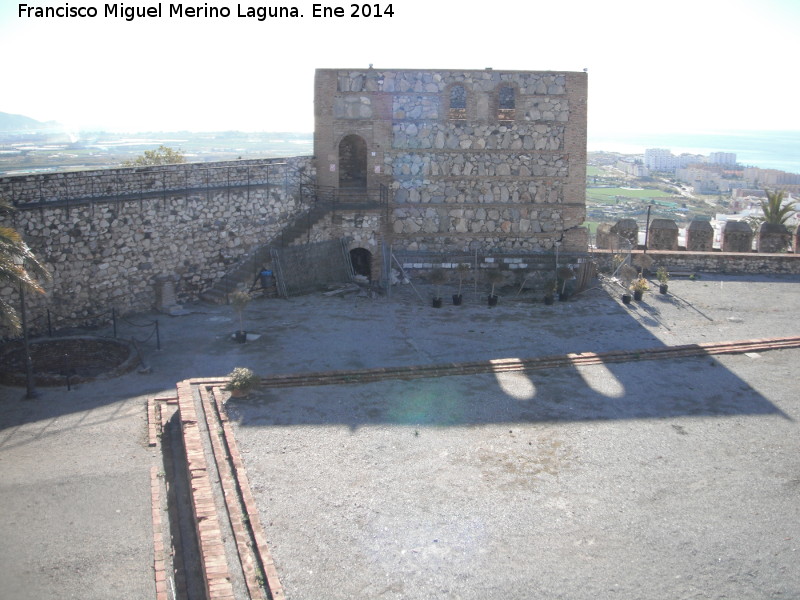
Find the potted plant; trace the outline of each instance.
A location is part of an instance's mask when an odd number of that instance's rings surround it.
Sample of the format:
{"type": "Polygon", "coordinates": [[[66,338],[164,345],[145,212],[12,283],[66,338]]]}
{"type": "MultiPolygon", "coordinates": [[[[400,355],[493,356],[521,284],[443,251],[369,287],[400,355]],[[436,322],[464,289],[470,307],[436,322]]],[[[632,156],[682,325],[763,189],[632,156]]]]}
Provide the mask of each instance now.
{"type": "Polygon", "coordinates": [[[668,286],[669,274],[665,267],[661,266],[656,270],[656,276],[659,282],[659,290],[661,294],[667,294],[668,290],[668,286]]]}
{"type": "Polygon", "coordinates": [[[236,291],[231,294],[229,299],[231,305],[237,314],[238,315],[240,328],[234,334],[235,341],[239,343],[245,343],[247,339],[247,333],[244,329],[243,322],[243,313],[251,298],[249,294],[243,291],[236,291]]]}
{"type": "Polygon", "coordinates": [[[495,286],[503,281],[503,273],[498,269],[491,269],[486,272],[487,279],[491,285],[491,289],[488,298],[488,306],[495,306],[498,301],[498,297],[495,293],[495,286]]]}
{"type": "Polygon", "coordinates": [[[631,285],[631,289],[633,292],[633,298],[637,301],[641,301],[643,297],[645,291],[649,290],[649,286],[646,279],[640,275],[633,281],[631,285]]]}
{"type": "Polygon", "coordinates": [[[437,268],[432,271],[429,276],[429,281],[435,285],[435,292],[432,304],[434,308],[442,308],[441,286],[448,280],[445,271],[441,268],[437,268]]]}
{"type": "Polygon", "coordinates": [[[567,290],[567,286],[568,282],[574,279],[574,271],[569,267],[565,266],[560,268],[557,270],[558,288],[559,300],[564,301],[568,299],[569,295],[569,290],[567,290]]]}
{"type": "Polygon", "coordinates": [[[628,292],[634,277],[638,275],[636,269],[626,263],[619,270],[619,276],[623,283],[623,287],[625,291],[622,296],[623,304],[630,304],[632,297],[628,292]]]}
{"type": "Polygon", "coordinates": [[[547,305],[552,305],[554,302],[554,298],[558,288],[558,284],[556,279],[551,279],[546,282],[545,287],[544,303],[547,305]]]}
{"type": "Polygon", "coordinates": [[[245,397],[251,390],[259,385],[260,379],[251,369],[244,367],[237,367],[227,376],[228,380],[224,388],[231,392],[231,397],[245,397]]]}
{"type": "Polygon", "coordinates": [[[462,287],[464,278],[466,274],[470,269],[470,265],[467,263],[459,263],[456,268],[456,272],[458,277],[459,282],[458,289],[458,293],[452,296],[453,304],[457,306],[461,305],[463,300],[462,293],[462,287]]]}

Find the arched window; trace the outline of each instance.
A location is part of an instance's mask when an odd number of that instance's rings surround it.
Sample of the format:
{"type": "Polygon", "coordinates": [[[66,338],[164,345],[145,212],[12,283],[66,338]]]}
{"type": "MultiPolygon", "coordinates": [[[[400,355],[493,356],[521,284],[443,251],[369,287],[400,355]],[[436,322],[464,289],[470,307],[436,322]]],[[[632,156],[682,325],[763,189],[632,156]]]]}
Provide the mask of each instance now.
{"type": "Polygon", "coordinates": [[[501,86],[498,91],[498,121],[514,121],[515,117],[515,89],[511,86],[501,86]]]}
{"type": "Polygon", "coordinates": [[[466,120],[466,91],[463,85],[455,85],[450,90],[448,117],[451,120],[466,120]]]}

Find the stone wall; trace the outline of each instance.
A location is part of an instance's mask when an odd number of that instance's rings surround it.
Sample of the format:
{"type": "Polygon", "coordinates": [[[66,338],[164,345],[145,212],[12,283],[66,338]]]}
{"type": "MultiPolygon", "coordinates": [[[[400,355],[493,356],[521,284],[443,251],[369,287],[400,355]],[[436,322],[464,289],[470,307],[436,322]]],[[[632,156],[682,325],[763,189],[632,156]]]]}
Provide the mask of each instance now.
{"type": "Polygon", "coordinates": [[[40,175],[14,176],[0,177],[0,196],[10,201],[17,207],[77,203],[93,200],[104,200],[111,198],[139,197],[143,195],[162,194],[172,191],[215,189],[258,185],[285,186],[295,185],[299,170],[307,175],[313,175],[313,166],[307,157],[285,159],[248,160],[207,163],[189,163],[151,167],[140,167],[52,173],[40,175]]]}
{"type": "MultiPolygon", "coordinates": [[[[648,250],[646,254],[654,260],[649,270],[654,273],[660,265],[674,271],[732,274],[789,274],[800,275],[800,254],[775,254],[679,251],[675,252],[652,250],[648,250]]],[[[614,250],[597,250],[592,255],[602,269],[612,270],[614,250]]],[[[634,250],[633,255],[640,254],[643,250],[634,250]]]]}
{"type": "MultiPolygon", "coordinates": [[[[307,208],[310,199],[300,191],[300,182],[314,175],[310,156],[285,159],[175,165],[133,169],[120,169],[1,178],[0,195],[15,201],[18,207],[11,223],[54,275],[46,296],[30,298],[32,318],[49,306],[55,317],[54,327],[64,324],[66,319],[90,315],[116,308],[121,313],[150,310],[156,302],[156,282],[161,275],[176,275],[177,302],[192,302],[244,254],[274,238],[294,214],[307,208]],[[101,186],[109,195],[98,195],[101,186]]],[[[13,298],[16,290],[1,288],[0,295],[13,298]]]]}
{"type": "Polygon", "coordinates": [[[585,213],[586,113],[587,79],[585,73],[436,70],[317,70],[315,86],[315,151],[320,185],[338,187],[341,162],[339,144],[346,136],[359,135],[367,146],[366,187],[384,184],[393,190],[386,232],[395,247],[423,251],[454,251],[499,249],[507,251],[550,251],[558,243],[575,250],[585,250],[589,239],[582,227],[585,213]],[[464,90],[463,108],[452,109],[451,100],[458,85],[464,90]],[[500,99],[500,89],[505,91],[504,103],[500,99]]]}
{"type": "MultiPolygon", "coordinates": [[[[785,226],[762,223],[757,234],[757,250],[761,253],[777,253],[789,251],[800,253],[800,245],[797,234],[793,236],[785,226]]],[[[622,239],[629,240],[635,249],[638,236],[638,225],[634,219],[621,219],[615,225],[603,224],[597,225],[596,244],[598,249],[625,249],[618,243],[622,239]]],[[[753,251],[754,232],[748,222],[731,220],[725,222],[722,231],[721,250],[728,253],[753,251]]],[[[679,229],[675,221],[668,219],[653,219],[648,232],[647,247],[652,250],[682,250],[678,245],[679,229]]],[[[686,249],[690,251],[713,251],[713,228],[709,222],[694,220],[687,229],[686,249]]]]}

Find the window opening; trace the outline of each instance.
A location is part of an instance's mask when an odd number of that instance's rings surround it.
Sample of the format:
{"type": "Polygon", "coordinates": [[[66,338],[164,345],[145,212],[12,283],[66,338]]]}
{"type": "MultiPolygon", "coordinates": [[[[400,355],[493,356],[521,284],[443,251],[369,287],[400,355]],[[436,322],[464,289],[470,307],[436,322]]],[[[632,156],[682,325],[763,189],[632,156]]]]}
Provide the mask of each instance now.
{"type": "Polygon", "coordinates": [[[498,119],[501,121],[513,121],[515,118],[515,89],[511,86],[503,86],[499,88],[498,97],[498,119]]]}
{"type": "Polygon", "coordinates": [[[459,85],[455,85],[450,90],[449,108],[448,117],[451,120],[466,120],[466,91],[464,87],[459,85]]]}

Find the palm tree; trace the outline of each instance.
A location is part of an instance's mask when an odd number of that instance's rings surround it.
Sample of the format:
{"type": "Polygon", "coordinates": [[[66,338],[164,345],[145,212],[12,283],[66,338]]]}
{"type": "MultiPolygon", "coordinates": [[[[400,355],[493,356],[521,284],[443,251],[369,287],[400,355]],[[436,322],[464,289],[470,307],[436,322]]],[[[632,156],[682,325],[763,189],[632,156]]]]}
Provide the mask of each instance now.
{"type": "MultiPolygon", "coordinates": [[[[49,278],[49,274],[43,264],[36,258],[19,233],[12,227],[0,226],[0,286],[4,285],[38,293],[44,293],[42,286],[37,282],[36,277],[49,278]]],[[[18,332],[20,328],[19,317],[15,308],[4,299],[0,297],[0,320],[11,328],[14,333],[18,332]]],[[[7,201],[0,199],[0,217],[7,217],[15,210],[7,201]]]]}
{"type": "Polygon", "coordinates": [[[766,200],[761,200],[761,208],[765,222],[771,224],[780,225],[784,225],[794,211],[793,204],[789,203],[784,206],[783,202],[785,195],[785,190],[781,190],[773,192],[765,190],[767,196],[766,200]]]}

